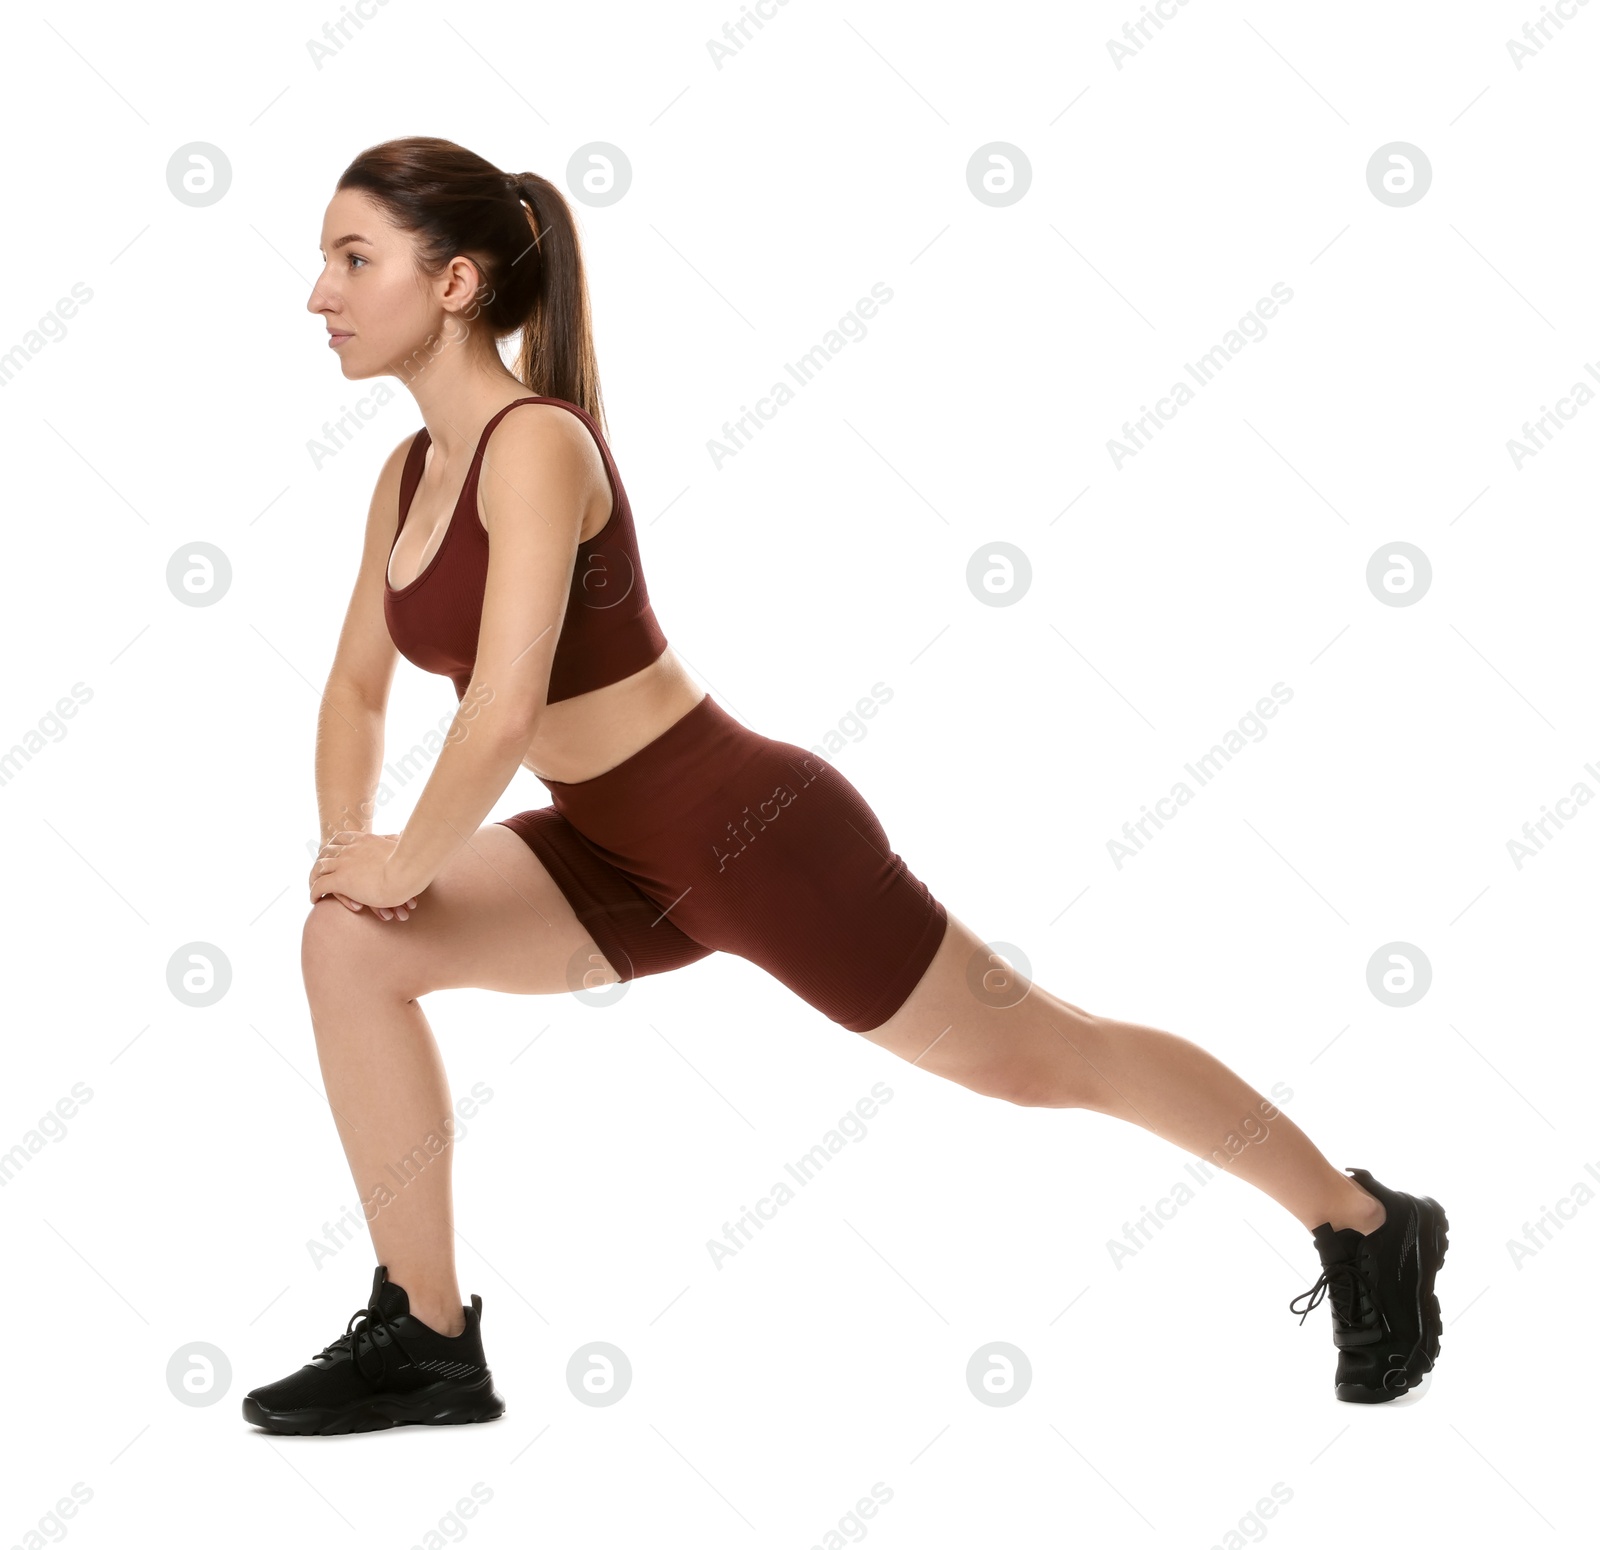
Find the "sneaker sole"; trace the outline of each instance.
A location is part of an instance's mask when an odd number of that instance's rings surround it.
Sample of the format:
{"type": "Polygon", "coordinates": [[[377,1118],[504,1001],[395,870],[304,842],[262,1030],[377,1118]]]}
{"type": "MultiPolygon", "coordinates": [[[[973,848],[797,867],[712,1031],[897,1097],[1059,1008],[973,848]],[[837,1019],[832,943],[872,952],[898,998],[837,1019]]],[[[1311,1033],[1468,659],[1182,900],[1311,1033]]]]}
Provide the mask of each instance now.
{"type": "Polygon", "coordinates": [[[1421,1270],[1418,1283],[1417,1308],[1418,1324],[1421,1334],[1402,1365],[1392,1366],[1384,1376],[1386,1384],[1393,1383],[1392,1387],[1374,1387],[1356,1384],[1336,1384],[1336,1399],[1356,1403],[1384,1403],[1416,1389],[1437,1360],[1441,1345],[1442,1317],[1434,1282],[1448,1246],[1448,1220],[1443,1207],[1429,1196],[1418,1199],[1418,1248],[1421,1270]]]}
{"type": "Polygon", "coordinates": [[[244,1420],[271,1433],[282,1435],[333,1435],[380,1430],[407,1425],[455,1425],[492,1421],[504,1415],[505,1403],[494,1389],[492,1378],[486,1377],[476,1384],[465,1386],[444,1381],[411,1392],[379,1392],[356,1403],[338,1408],[317,1407],[284,1411],[267,1410],[252,1394],[245,1397],[242,1406],[244,1420]]]}

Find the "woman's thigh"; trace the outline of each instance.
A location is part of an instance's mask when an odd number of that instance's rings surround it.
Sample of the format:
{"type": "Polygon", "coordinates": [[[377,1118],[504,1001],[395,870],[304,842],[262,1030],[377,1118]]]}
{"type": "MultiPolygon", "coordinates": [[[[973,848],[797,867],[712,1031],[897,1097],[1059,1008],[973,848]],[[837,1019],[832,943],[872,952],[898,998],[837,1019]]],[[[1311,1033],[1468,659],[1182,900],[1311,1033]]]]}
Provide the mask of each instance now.
{"type": "Polygon", "coordinates": [[[539,858],[520,837],[501,823],[486,823],[455,853],[420,896],[417,909],[405,920],[381,920],[367,908],[355,913],[333,898],[318,900],[307,920],[302,953],[309,991],[326,975],[348,982],[353,968],[367,984],[378,983],[407,1001],[435,990],[469,987],[524,994],[561,993],[615,982],[618,977],[539,858]]]}
{"type": "Polygon", "coordinates": [[[1073,1106],[1082,1101],[1096,1075],[1091,1054],[1101,1020],[1044,989],[996,952],[966,923],[950,912],[945,934],[927,969],[905,1001],[889,1019],[863,1036],[912,1064],[978,1091],[1023,1105],[1073,1106]]]}

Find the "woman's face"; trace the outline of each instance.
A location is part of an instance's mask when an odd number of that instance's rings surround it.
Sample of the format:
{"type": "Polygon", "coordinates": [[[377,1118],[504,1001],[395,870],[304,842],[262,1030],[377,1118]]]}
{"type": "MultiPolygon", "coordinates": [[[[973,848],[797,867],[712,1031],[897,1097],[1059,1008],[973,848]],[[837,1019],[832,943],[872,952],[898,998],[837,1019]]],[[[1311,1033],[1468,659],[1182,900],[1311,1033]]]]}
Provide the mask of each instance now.
{"type": "Polygon", "coordinates": [[[397,372],[400,363],[420,350],[439,329],[442,309],[426,277],[418,270],[410,235],[391,224],[379,204],[359,190],[337,191],[327,207],[320,242],[324,263],[307,304],[309,312],[322,315],[329,331],[329,345],[339,356],[343,375],[350,380],[397,372]]]}

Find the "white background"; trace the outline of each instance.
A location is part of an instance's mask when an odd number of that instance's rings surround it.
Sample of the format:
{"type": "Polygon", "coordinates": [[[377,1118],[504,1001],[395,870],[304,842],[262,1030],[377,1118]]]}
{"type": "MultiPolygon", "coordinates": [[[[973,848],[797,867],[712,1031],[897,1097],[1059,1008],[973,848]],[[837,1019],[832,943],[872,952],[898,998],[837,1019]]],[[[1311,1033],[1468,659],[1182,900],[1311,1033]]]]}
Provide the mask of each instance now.
{"type": "MultiPolygon", "coordinates": [[[[4,125],[11,151],[0,352],[25,347],[0,399],[9,499],[3,747],[44,731],[0,787],[8,870],[9,1014],[0,1151],[82,1082],[93,1098],[4,1184],[4,1543],[366,1544],[765,1545],[1345,1544],[1359,1525],[1471,1544],[1574,1542],[1590,1521],[1583,1401],[1597,1379],[1589,1316],[1600,1205],[1585,1204],[1520,1268],[1506,1244],[1596,1168],[1593,802],[1518,869],[1506,844],[1600,762],[1593,684],[1596,405],[1517,469],[1507,443],[1599,363],[1593,186],[1599,6],[1580,10],[1519,72],[1506,49],[1535,5],[1185,6],[1118,70],[1107,47],[1138,5],[786,5],[719,70],[708,49],[736,5],[426,6],[391,0],[318,69],[308,48],[337,5],[53,7],[12,18],[4,125]],[[1443,1202],[1451,1217],[1441,1360],[1422,1396],[1374,1408],[1335,1402],[1327,1307],[1300,1325],[1286,1306],[1320,1268],[1304,1228],[1249,1185],[1219,1177],[1119,1271],[1105,1245],[1184,1176],[1181,1150],[1099,1115],[1015,1109],[944,1082],[839,1029],[750,964],[724,955],[634,986],[610,1009],[460,990],[427,998],[455,1093],[491,1089],[455,1156],[462,1289],[480,1292],[503,1421],[324,1440],[268,1438],[239,1419],[239,1396],[307,1360],[366,1298],[373,1260],[364,1240],[315,1267],[306,1244],[356,1202],[321,1087],[299,968],[316,715],[381,461],[421,420],[404,391],[319,471],[307,444],[376,383],[344,382],[306,305],[333,182],[364,146],[429,133],[565,185],[571,153],[594,140],[623,149],[634,181],[609,208],[579,203],[607,412],[658,618],[697,678],[758,732],[811,745],[880,681],[894,692],[864,738],[835,755],[916,873],[975,931],[1023,950],[1039,983],[1081,1006],[1194,1038],[1284,1105],[1334,1162],[1443,1202]],[[894,1091],[867,1132],[719,1272],[704,1245],[880,1080],[894,1091]],[[1106,844],[1280,681],[1294,692],[1266,733],[1120,869],[1106,844]],[[1146,449],[1117,469],[1107,444],[1279,282],[1294,297],[1146,449]],[[879,282],[893,300],[720,471],[707,445],[879,282]],[[973,553],[1002,539],[1029,556],[1032,587],[1013,607],[983,607],[964,580],[973,553]],[[226,197],[194,209],[167,192],[168,158],[191,140],[219,146],[233,168],[226,197]],[[597,1339],[629,1354],[634,1386],[606,1409],[572,1398],[567,1359],[597,1339]],[[1369,558],[1399,540],[1428,555],[1433,584],[1411,607],[1385,606],[1366,585],[1369,558]],[[992,1340],[1028,1353],[1033,1386],[1007,1408],[971,1397],[966,1362],[992,1340]],[[1427,196],[1394,208],[1369,192],[1368,158],[1400,139],[1432,162],[1427,196]],[[1396,940],[1426,954],[1432,987],[1403,1010],[1368,990],[1368,960],[1396,940]],[[194,1009],[167,988],[171,955],[198,940],[232,965],[228,994],[194,1009]],[[1026,154],[1030,188],[1000,209],[968,191],[968,160],[994,140],[1026,154]],[[225,1352],[232,1378],[214,1406],[179,1404],[166,1366],[194,1341],[225,1352]],[[177,601],[166,568],[198,540],[227,555],[232,584],[210,608],[177,601]],[[93,290],[61,338],[27,355],[28,332],[77,281],[93,290]],[[94,1494],[69,1523],[46,1516],[77,1481],[94,1494]],[[893,1495],[871,1521],[847,1516],[878,1481],[893,1495]],[[449,1516],[476,1481],[493,1495],[470,1521],[449,1516]],[[1276,1483],[1292,1495],[1270,1521],[1247,1516],[1276,1483]],[[93,692],[72,720],[49,719],[76,682],[93,692]]],[[[454,708],[449,683],[400,664],[389,720],[391,753],[454,708]]],[[[549,800],[520,774],[493,817],[549,800]]],[[[398,829],[421,784],[384,811],[398,829]]]]}

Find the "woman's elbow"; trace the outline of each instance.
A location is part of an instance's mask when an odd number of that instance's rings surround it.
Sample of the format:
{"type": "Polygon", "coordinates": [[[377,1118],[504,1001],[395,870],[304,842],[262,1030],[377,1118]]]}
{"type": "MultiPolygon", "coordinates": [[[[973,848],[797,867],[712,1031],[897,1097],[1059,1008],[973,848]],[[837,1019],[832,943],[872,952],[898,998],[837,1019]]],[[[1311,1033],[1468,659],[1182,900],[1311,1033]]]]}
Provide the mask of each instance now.
{"type": "Polygon", "coordinates": [[[538,706],[528,704],[525,697],[497,694],[490,684],[473,679],[463,693],[458,710],[458,722],[494,740],[524,748],[531,741],[543,710],[542,698],[538,706]]]}

